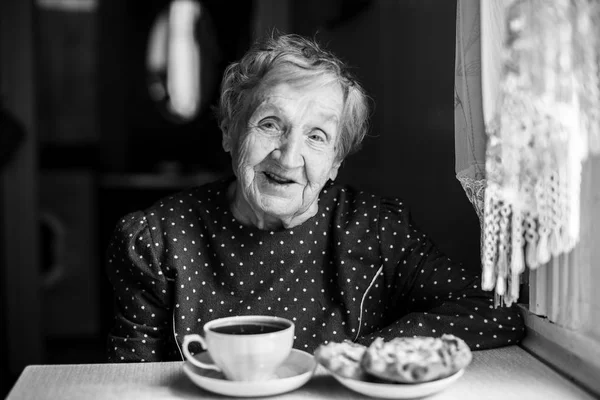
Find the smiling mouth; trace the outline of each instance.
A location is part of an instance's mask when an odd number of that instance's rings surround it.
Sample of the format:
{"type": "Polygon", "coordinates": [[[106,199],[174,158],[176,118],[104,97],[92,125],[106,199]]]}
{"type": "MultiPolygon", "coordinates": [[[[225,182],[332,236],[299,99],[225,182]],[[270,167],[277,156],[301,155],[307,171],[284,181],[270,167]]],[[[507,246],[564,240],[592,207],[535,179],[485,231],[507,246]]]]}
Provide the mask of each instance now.
{"type": "Polygon", "coordinates": [[[285,178],[279,176],[268,172],[263,172],[263,173],[269,182],[282,185],[290,184],[295,183],[295,182],[296,181],[285,178]]]}

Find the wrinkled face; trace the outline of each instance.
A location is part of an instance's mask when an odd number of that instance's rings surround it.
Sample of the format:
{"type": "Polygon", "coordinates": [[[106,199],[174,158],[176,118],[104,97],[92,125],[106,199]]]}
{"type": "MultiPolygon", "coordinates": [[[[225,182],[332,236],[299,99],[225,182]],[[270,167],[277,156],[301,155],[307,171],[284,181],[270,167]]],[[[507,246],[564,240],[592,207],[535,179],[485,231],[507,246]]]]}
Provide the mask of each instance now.
{"type": "Polygon", "coordinates": [[[259,89],[256,107],[249,117],[247,124],[237,135],[224,135],[224,148],[231,151],[239,189],[235,200],[244,203],[249,212],[269,218],[288,220],[309,212],[313,216],[318,208],[317,199],[321,190],[329,179],[335,179],[340,163],[336,158],[336,148],[343,105],[343,96],[340,86],[334,83],[325,84],[320,79],[314,82],[290,83],[277,83],[265,88],[259,89]]]}

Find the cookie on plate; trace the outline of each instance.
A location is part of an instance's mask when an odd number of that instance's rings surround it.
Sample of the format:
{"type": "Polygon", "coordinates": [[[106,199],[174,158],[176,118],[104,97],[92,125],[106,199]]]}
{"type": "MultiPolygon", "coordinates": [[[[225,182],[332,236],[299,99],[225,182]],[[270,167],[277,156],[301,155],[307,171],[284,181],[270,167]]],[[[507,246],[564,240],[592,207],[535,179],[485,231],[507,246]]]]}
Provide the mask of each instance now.
{"type": "Polygon", "coordinates": [[[361,367],[368,373],[384,380],[403,383],[417,383],[430,381],[443,378],[452,375],[467,366],[472,358],[471,352],[467,344],[461,339],[453,335],[446,334],[439,338],[429,337],[411,337],[395,338],[387,342],[378,337],[366,350],[361,360],[361,367]]]}
{"type": "Polygon", "coordinates": [[[366,346],[351,342],[346,340],[340,343],[332,342],[320,345],[315,351],[314,355],[317,361],[325,367],[338,375],[349,378],[358,379],[365,379],[365,373],[360,364],[362,358],[366,350],[366,346]]]}

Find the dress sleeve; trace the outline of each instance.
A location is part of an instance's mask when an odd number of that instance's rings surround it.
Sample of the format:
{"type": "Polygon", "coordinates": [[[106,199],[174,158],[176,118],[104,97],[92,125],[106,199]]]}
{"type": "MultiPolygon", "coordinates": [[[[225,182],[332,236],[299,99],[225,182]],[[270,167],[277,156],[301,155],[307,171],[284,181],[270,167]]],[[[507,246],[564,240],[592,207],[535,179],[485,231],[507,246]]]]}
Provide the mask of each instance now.
{"type": "Polygon", "coordinates": [[[522,318],[516,306],[510,307],[495,307],[492,293],[481,289],[479,271],[473,271],[451,260],[437,249],[430,239],[413,225],[409,213],[401,202],[396,200],[382,200],[379,230],[381,252],[384,262],[383,272],[387,294],[385,312],[388,325],[361,337],[358,341],[364,344],[370,343],[375,337],[382,337],[387,340],[397,336],[440,336],[445,333],[453,334],[465,340],[472,350],[477,350],[498,347],[518,343],[524,334],[524,326],[522,318]]]}
{"type": "Polygon", "coordinates": [[[107,346],[109,362],[164,361],[181,359],[173,339],[172,324],[171,283],[163,272],[156,249],[159,245],[153,238],[145,215],[141,211],[127,215],[117,224],[107,251],[107,275],[113,287],[115,304],[114,311],[115,319],[113,327],[109,334],[107,346]]]}

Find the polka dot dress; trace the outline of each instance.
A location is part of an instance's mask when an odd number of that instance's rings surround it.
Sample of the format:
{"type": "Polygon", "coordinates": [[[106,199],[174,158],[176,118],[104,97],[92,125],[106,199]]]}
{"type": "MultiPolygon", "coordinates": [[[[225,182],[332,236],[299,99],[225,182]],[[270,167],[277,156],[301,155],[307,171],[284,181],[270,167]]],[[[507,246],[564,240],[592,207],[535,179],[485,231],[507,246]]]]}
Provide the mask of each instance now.
{"type": "Polygon", "coordinates": [[[311,353],[321,342],[349,340],[367,344],[378,336],[386,338],[414,335],[439,336],[444,333],[452,333],[464,339],[474,350],[516,343],[524,333],[520,314],[514,309],[495,309],[490,295],[479,288],[480,278],[438,252],[428,238],[413,227],[401,200],[381,198],[329,183],[319,197],[319,213],[298,227],[276,231],[263,230],[241,225],[230,213],[226,195],[231,180],[223,180],[165,198],[146,210],[127,215],[118,223],[108,250],[107,273],[116,293],[115,323],[108,340],[109,361],[116,362],[181,360],[181,345],[184,334],[201,333],[204,324],[213,319],[227,316],[261,314],[281,316],[293,320],[296,326],[294,347],[311,353]]]}

